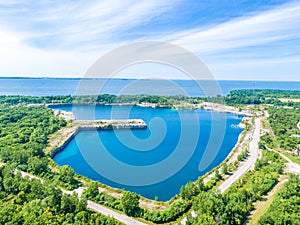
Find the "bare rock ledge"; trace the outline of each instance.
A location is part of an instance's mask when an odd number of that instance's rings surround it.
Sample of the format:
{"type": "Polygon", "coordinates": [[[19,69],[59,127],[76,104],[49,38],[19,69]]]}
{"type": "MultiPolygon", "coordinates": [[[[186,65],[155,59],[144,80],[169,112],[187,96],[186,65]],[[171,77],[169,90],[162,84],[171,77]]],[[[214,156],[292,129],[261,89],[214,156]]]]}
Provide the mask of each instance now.
{"type": "Polygon", "coordinates": [[[63,150],[70,142],[80,131],[97,130],[102,130],[123,129],[144,129],[148,128],[146,122],[141,119],[128,119],[124,120],[80,120],[74,121],[73,128],[74,126],[74,132],[62,139],[66,139],[61,141],[63,143],[52,151],[51,155],[52,159],[55,155],[55,154],[63,150]]]}

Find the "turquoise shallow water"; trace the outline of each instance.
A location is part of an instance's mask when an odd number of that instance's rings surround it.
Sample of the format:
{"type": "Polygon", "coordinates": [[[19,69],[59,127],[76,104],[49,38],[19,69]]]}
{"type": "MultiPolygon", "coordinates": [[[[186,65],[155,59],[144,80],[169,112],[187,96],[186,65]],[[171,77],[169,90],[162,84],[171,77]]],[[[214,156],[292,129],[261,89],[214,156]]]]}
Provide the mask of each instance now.
{"type": "Polygon", "coordinates": [[[222,162],[227,156],[236,143],[241,130],[235,126],[241,122],[243,117],[227,113],[221,113],[202,110],[192,111],[186,110],[156,109],[140,107],[118,106],[99,106],[95,107],[89,106],[76,106],[74,107],[62,107],[58,109],[73,111],[78,119],[111,119],[142,118],[148,125],[147,129],[128,130],[82,131],[69,143],[63,151],[55,155],[54,161],[61,165],[70,165],[77,173],[111,186],[136,192],[141,195],[152,199],[156,196],[161,200],[165,201],[178,194],[181,186],[190,181],[195,180],[222,162]],[[199,170],[200,160],[209,160],[208,164],[203,171],[199,170]],[[131,141],[131,137],[136,137],[139,141],[131,141]],[[156,168],[147,172],[146,167],[156,168]],[[212,145],[208,145],[210,137],[213,141],[212,145]],[[218,148],[216,140],[220,140],[221,144],[218,148]],[[187,163],[181,162],[188,157],[187,163]],[[213,124],[216,130],[212,131],[213,124]],[[224,134],[221,133],[224,127],[224,134]],[[114,162],[109,160],[114,158],[114,162]]]}

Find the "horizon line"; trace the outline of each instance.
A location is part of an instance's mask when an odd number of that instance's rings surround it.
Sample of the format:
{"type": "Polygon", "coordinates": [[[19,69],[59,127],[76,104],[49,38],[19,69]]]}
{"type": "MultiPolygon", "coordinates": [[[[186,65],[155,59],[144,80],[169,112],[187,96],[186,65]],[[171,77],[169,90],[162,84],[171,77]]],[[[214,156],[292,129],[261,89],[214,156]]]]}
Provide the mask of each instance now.
{"type": "MultiPolygon", "coordinates": [[[[82,80],[87,79],[85,80],[94,79],[109,79],[128,80],[160,80],[159,78],[152,78],[154,79],[148,78],[138,78],[130,77],[126,78],[122,77],[104,78],[84,77],[59,77],[39,76],[41,77],[35,76],[1,76],[0,74],[0,79],[61,79],[68,80],[66,79],[75,80],[82,80]]],[[[215,79],[213,80],[220,81],[235,81],[262,82],[300,82],[300,80],[259,80],[239,79],[227,79],[221,78],[223,79],[215,79]]],[[[172,78],[164,79],[162,78],[161,80],[165,80],[182,81],[191,81],[194,79],[188,79],[172,78]]],[[[204,81],[212,81],[210,80],[201,80],[204,81]]]]}

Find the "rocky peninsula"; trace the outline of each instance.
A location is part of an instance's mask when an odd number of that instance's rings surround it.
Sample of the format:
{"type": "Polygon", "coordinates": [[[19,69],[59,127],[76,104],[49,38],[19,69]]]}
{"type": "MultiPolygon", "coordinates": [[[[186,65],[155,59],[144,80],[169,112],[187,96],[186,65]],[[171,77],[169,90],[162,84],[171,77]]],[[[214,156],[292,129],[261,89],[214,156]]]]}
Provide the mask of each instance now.
{"type": "MultiPolygon", "coordinates": [[[[126,119],[124,120],[76,120],[71,123],[71,125],[60,130],[54,135],[50,137],[49,144],[46,150],[52,157],[58,152],[63,150],[66,146],[80,131],[97,130],[101,130],[124,129],[147,129],[147,123],[141,119],[126,119]]],[[[64,114],[59,114],[60,116],[64,116],[64,114]]]]}

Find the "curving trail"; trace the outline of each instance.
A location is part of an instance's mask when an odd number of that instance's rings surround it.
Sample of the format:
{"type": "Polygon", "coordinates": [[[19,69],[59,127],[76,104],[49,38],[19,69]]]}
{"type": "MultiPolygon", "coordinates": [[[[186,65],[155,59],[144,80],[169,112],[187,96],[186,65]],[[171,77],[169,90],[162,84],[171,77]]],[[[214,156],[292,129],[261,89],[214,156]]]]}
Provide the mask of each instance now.
{"type": "Polygon", "coordinates": [[[297,174],[300,176],[300,165],[294,162],[282,153],[280,152],[267,147],[266,145],[266,147],[267,149],[274,152],[278,153],[281,157],[287,161],[286,166],[286,171],[290,173],[297,174]]]}

